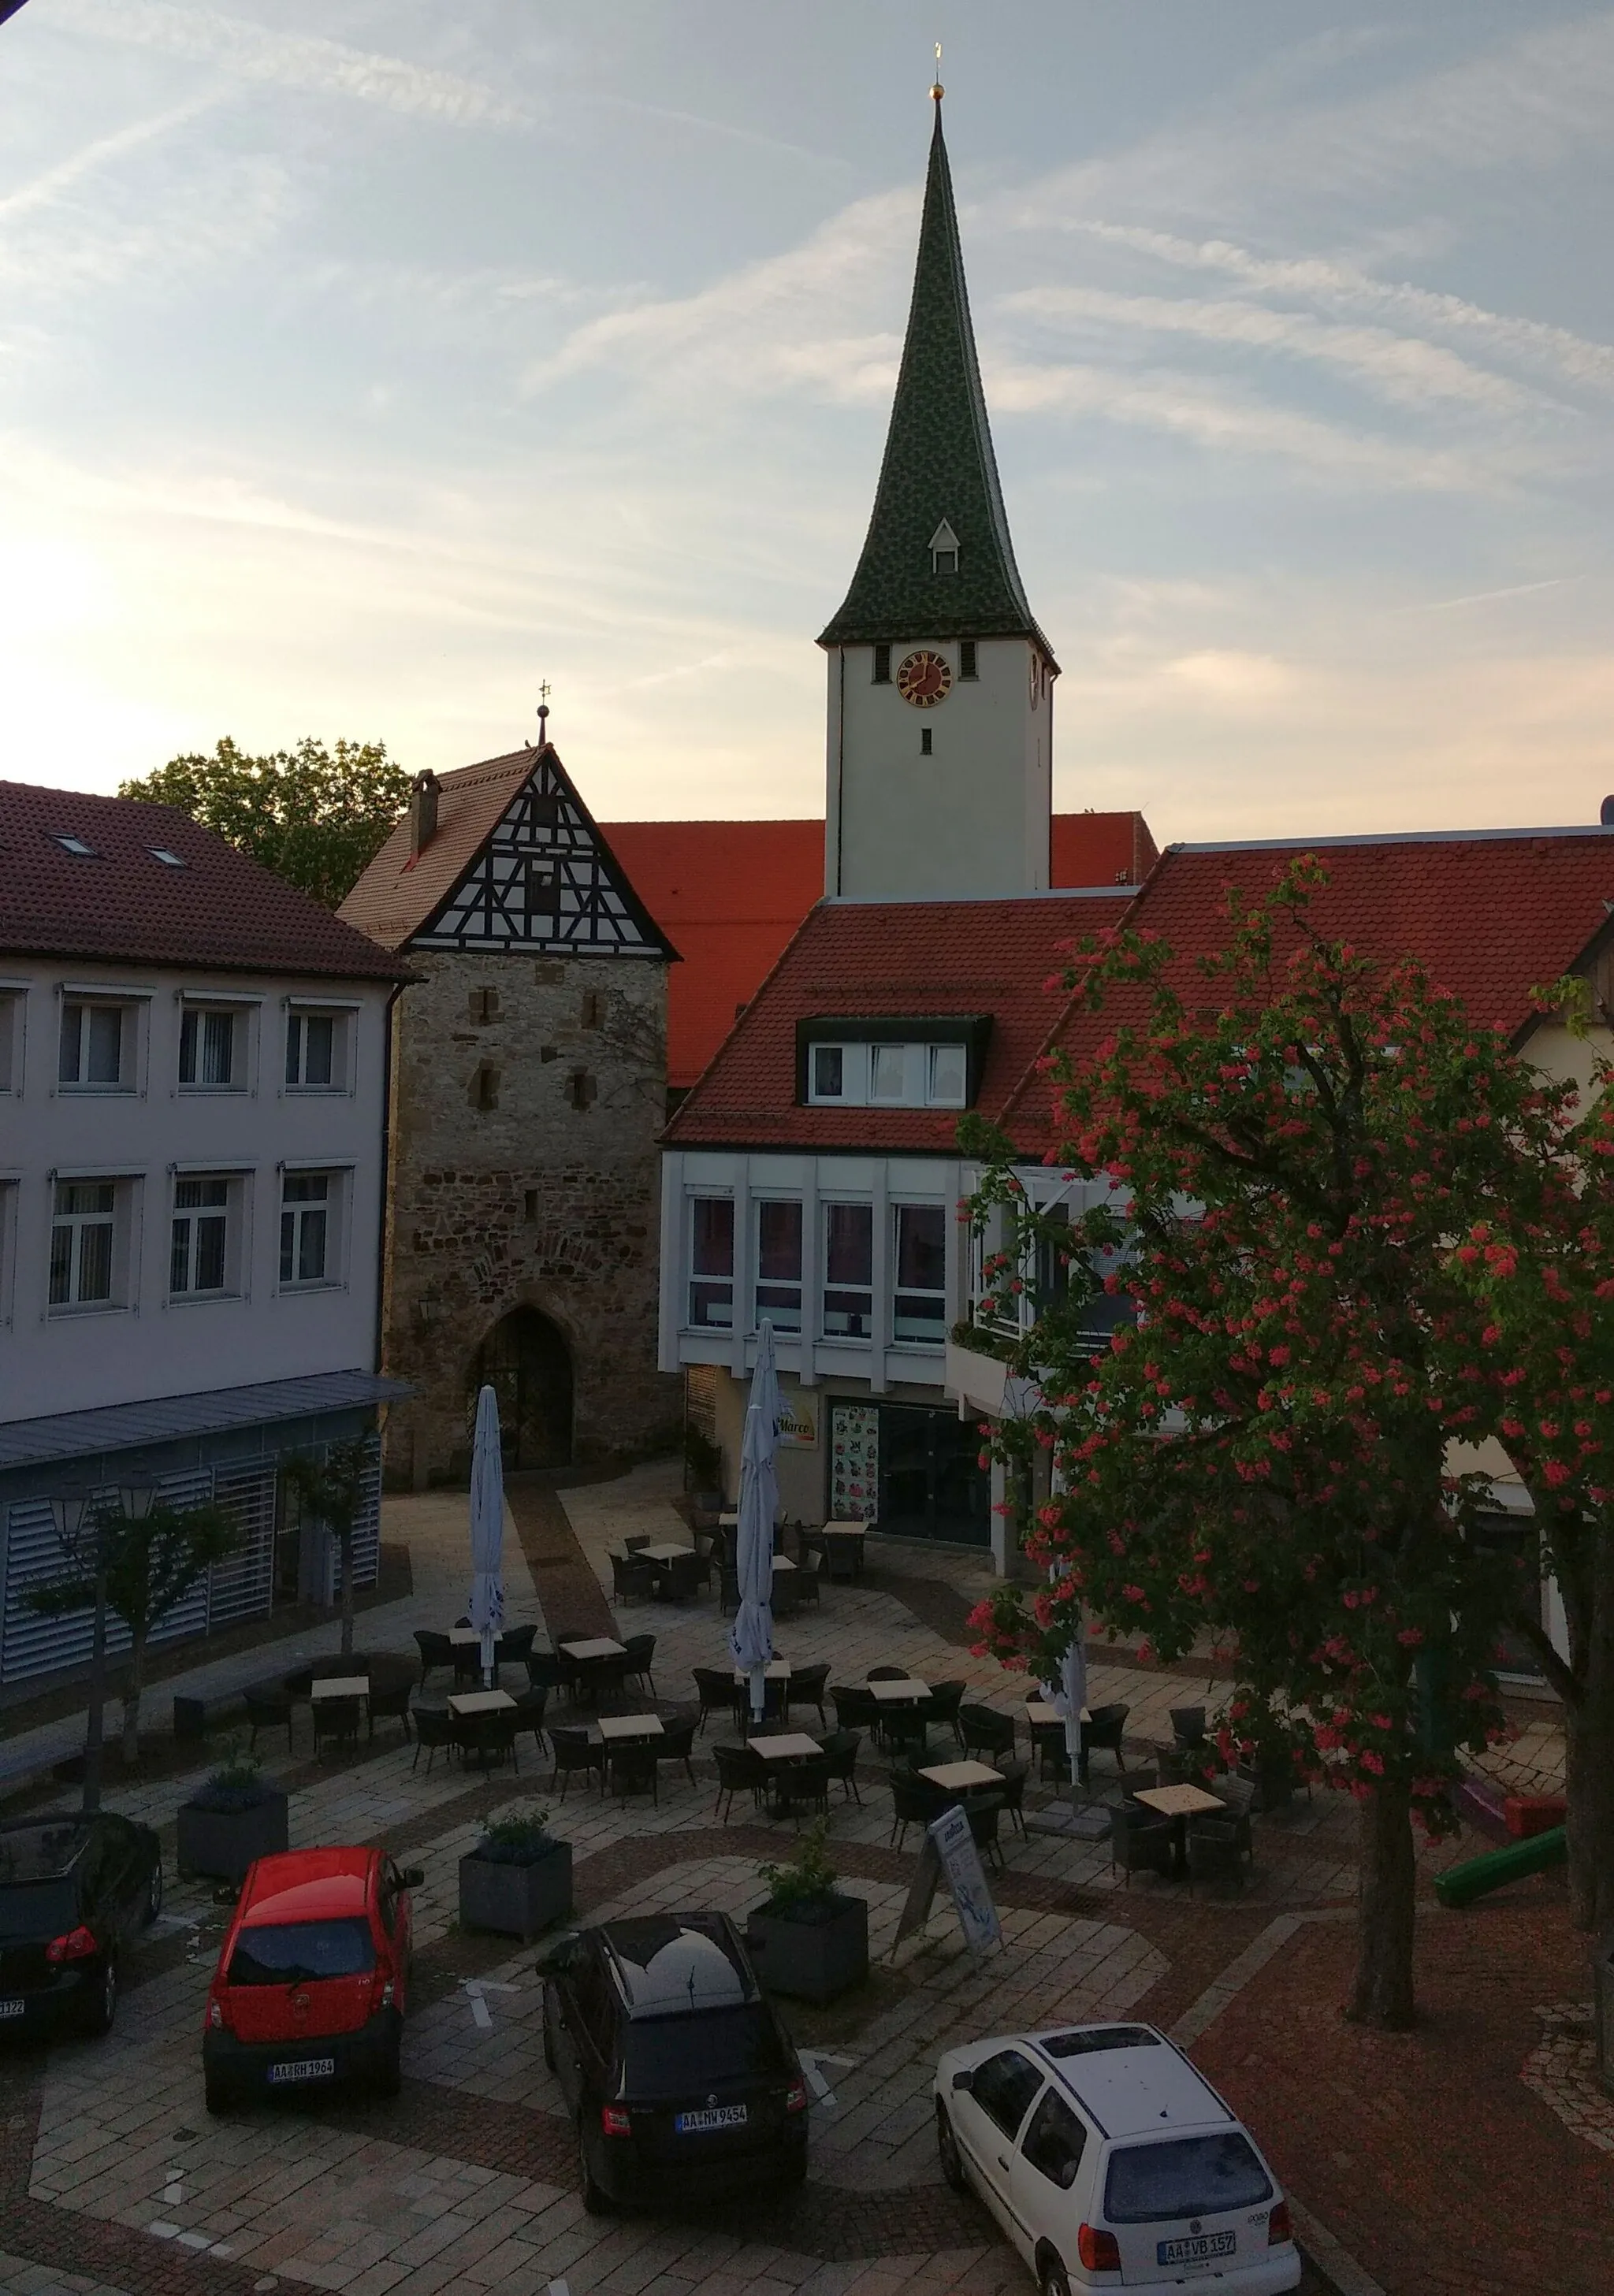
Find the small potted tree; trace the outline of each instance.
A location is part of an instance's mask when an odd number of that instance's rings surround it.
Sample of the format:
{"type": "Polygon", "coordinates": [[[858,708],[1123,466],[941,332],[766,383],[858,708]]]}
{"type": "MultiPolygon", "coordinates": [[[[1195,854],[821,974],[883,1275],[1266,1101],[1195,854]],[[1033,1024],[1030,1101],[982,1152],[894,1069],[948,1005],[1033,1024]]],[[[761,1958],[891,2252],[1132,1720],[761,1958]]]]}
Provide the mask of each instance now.
{"type": "Polygon", "coordinates": [[[827,1824],[821,1818],[803,1835],[795,1858],[782,1865],[764,1864],[757,1870],[770,1894],[748,1916],[747,1944],[760,1972],[770,1990],[822,2005],[866,1980],[869,1970],[869,1910],[866,1899],[840,1893],[827,1849],[827,1824]]]}
{"type": "Polygon", "coordinates": [[[288,1798],[286,1792],[262,1781],[259,1758],[242,1750],[237,1742],[200,1790],[177,1810],[177,1862],[180,1875],[197,1874],[240,1884],[253,1859],[288,1849],[288,1798]]]}
{"type": "Polygon", "coordinates": [[[475,1848],[459,1861],[459,1926],[515,1936],[527,1943],[553,1923],[569,1917],[572,1905],[572,1856],[571,1844],[548,1833],[548,1809],[518,1802],[488,1816],[475,1848]]]}

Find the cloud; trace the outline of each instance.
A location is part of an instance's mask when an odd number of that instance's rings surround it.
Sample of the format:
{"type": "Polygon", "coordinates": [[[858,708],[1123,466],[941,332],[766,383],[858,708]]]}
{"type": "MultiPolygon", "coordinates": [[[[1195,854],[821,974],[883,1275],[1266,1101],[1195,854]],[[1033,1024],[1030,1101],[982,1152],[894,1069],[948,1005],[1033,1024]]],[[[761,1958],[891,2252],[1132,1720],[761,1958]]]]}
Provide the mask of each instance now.
{"type": "Polygon", "coordinates": [[[0,196],[0,224],[14,226],[22,217],[54,204],[87,176],[122,158],[125,154],[163,137],[209,109],[214,99],[207,95],[192,99],[148,119],[136,121],[99,137],[12,192],[0,196]]]}
{"type": "Polygon", "coordinates": [[[1564,328],[1493,311],[1453,295],[1380,280],[1360,267],[1342,261],[1315,257],[1286,259],[1263,257],[1223,238],[1200,242],[1147,227],[1090,219],[1071,219],[1067,228],[1149,255],[1178,267],[1215,271],[1260,289],[1338,308],[1356,309],[1411,321],[1479,342],[1495,354],[1519,360],[1562,382],[1614,390],[1614,347],[1587,340],[1564,328]]]}
{"type": "Polygon", "coordinates": [[[1182,334],[1234,348],[1280,353],[1341,371],[1395,404],[1423,409],[1453,400],[1495,412],[1515,412],[1528,403],[1528,395],[1514,384],[1474,365],[1438,346],[1375,326],[1338,324],[1238,299],[1206,300],[1122,294],[1091,287],[1042,287],[1006,297],[1003,308],[1058,324],[1096,320],[1138,332],[1182,334]]]}
{"type": "Polygon", "coordinates": [[[517,126],[531,120],[531,110],[484,84],[379,53],[357,49],[322,37],[277,31],[204,7],[178,6],[170,0],[53,0],[53,20],[119,43],[153,48],[223,70],[235,78],[324,94],[341,95],[396,112],[461,125],[517,126]]]}

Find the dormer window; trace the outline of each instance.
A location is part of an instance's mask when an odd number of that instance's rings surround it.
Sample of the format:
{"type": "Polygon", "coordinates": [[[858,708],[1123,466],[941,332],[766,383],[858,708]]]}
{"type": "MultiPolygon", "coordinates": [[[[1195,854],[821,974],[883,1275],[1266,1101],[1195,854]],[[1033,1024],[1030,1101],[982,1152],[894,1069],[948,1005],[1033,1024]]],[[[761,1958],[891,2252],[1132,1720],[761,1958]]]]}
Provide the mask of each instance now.
{"type": "Polygon", "coordinates": [[[959,539],[948,521],[943,520],[931,538],[930,546],[933,574],[956,575],[959,570],[959,539]]]}
{"type": "Polygon", "coordinates": [[[971,1104],[976,1092],[991,1024],[986,1015],[902,1021],[808,1021],[798,1023],[799,1096],[808,1105],[854,1108],[962,1109],[971,1104]]]}

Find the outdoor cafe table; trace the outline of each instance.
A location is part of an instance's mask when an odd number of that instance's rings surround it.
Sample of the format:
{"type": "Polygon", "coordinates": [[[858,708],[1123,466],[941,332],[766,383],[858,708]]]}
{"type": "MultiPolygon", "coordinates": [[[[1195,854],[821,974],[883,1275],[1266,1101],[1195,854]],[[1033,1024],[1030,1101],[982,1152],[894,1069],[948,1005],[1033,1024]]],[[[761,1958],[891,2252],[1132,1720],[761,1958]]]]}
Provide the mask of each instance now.
{"type": "Polygon", "coordinates": [[[479,1630],[469,1627],[456,1627],[449,1629],[447,1637],[451,1645],[463,1647],[480,1644],[482,1638],[479,1630]]]}
{"type": "Polygon", "coordinates": [[[367,1676],[361,1674],[344,1677],[324,1677],[314,1680],[310,1685],[310,1697],[315,1700],[367,1697],[370,1686],[367,1676]]]}
{"type": "Polygon", "coordinates": [[[1173,1823],[1173,1861],[1180,1873],[1185,1861],[1185,1826],[1190,1816],[1213,1812],[1226,1816],[1226,1808],[1216,1796],[1191,1784],[1175,1784],[1139,1791],[1130,1798],[1171,1819],[1173,1823]]]}
{"type": "Polygon", "coordinates": [[[906,1677],[893,1679],[885,1678],[867,1681],[866,1687],[879,1703],[910,1703],[926,1699],[931,1695],[929,1685],[918,1678],[906,1677]]]}
{"type": "MultiPolygon", "coordinates": [[[[776,1659],[767,1662],[763,1669],[765,1681],[788,1681],[791,1677],[791,1663],[788,1660],[776,1659]]],[[[736,1686],[745,1686],[750,1682],[749,1671],[736,1667],[732,1672],[736,1686]]]]}
{"type": "Polygon", "coordinates": [[[1001,1773],[973,1759],[922,1768],[918,1775],[948,1792],[968,1792],[975,1789],[1006,1786],[1006,1780],[1001,1773]]]}
{"type": "Polygon", "coordinates": [[[665,1542],[642,1546],[635,1551],[639,1558],[663,1564],[671,1564],[686,1557],[693,1556],[696,1551],[692,1546],[672,1542],[665,1542]]]}
{"type": "MultiPolygon", "coordinates": [[[[1028,1722],[1033,1729],[1042,1726],[1063,1726],[1064,1719],[1052,1706],[1042,1701],[1026,1701],[1025,1708],[1028,1722]]],[[[1084,1723],[1091,1720],[1091,1710],[1084,1706],[1080,1712],[1080,1720],[1084,1723]]]]}
{"type": "Polygon", "coordinates": [[[449,1694],[447,1702],[449,1712],[456,1717],[464,1718],[482,1714],[514,1710],[516,1702],[511,1693],[498,1689],[449,1694]]]}
{"type": "Polygon", "coordinates": [[[661,1716],[654,1713],[602,1716],[597,1723],[601,1740],[607,1744],[615,1742],[649,1739],[666,1734],[661,1716]]]}
{"type": "Polygon", "coordinates": [[[803,1733],[784,1733],[774,1734],[751,1737],[747,1742],[751,1751],[759,1755],[766,1764],[814,1758],[823,1751],[818,1742],[803,1733]]]}
{"type": "Polygon", "coordinates": [[[625,1658],[628,1654],[622,1643],[608,1637],[564,1641],[559,1646],[570,1658],[586,1663],[590,1661],[613,1658],[625,1658]]]}

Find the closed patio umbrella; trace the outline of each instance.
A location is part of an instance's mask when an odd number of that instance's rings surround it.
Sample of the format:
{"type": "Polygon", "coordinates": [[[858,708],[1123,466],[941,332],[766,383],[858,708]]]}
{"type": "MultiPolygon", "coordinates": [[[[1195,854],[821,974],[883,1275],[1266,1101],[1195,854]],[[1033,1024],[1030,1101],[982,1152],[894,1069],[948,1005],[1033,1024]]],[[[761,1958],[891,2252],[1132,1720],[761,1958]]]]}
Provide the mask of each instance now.
{"type": "MultiPolygon", "coordinates": [[[[1062,1656],[1058,1681],[1043,1685],[1049,1702],[1064,1721],[1066,1747],[1070,1766],[1072,1811],[1078,1803],[1082,1723],[1080,1718],[1087,1702],[1087,1669],[1085,1648],[1085,1621],[1080,1603],[1075,1608],[1075,1630],[1072,1640],[1062,1656]]],[[[1062,1570],[1056,1564],[1050,1573],[1056,1585],[1062,1570]]]]}
{"type": "Polygon", "coordinates": [[[773,1655],[771,1599],[774,1521],[778,1503],[775,1459],[780,1410],[772,1324],[762,1322],[742,1445],[736,1539],[736,1567],[739,1603],[729,1639],[736,1665],[749,1673],[752,1717],[760,1721],[764,1711],[766,1687],[765,1667],[773,1655]]]}
{"type": "Polygon", "coordinates": [[[484,1686],[492,1686],[495,1640],[503,1620],[502,1551],[504,1528],[504,1501],[500,1433],[496,1394],[491,1385],[483,1385],[479,1393],[473,1448],[470,1490],[470,1543],[473,1575],[468,1608],[471,1625],[481,1636],[481,1660],[484,1686]]]}

